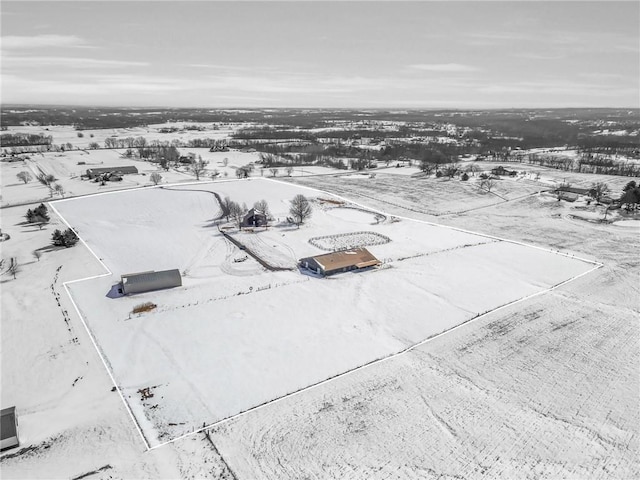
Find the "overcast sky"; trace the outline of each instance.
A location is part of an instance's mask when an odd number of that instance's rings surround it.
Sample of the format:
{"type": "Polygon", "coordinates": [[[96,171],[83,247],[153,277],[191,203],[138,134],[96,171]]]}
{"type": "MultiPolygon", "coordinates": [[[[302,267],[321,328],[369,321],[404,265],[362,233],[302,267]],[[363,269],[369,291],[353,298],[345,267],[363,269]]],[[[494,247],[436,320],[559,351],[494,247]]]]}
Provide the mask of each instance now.
{"type": "Polygon", "coordinates": [[[182,1],[36,2],[2,0],[2,103],[138,106],[231,107],[499,108],[508,107],[640,107],[640,2],[483,2],[186,2],[182,1]]]}

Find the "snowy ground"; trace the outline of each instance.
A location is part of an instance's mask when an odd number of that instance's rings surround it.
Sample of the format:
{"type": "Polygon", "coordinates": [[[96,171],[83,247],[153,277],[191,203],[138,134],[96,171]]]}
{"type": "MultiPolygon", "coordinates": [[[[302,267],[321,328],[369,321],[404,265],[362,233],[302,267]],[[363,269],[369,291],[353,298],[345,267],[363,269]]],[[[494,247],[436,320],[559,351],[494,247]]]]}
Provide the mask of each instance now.
{"type": "Polygon", "coordinates": [[[84,136],[78,137],[79,132],[71,125],[43,126],[12,126],[8,127],[7,133],[14,133],[37,134],[52,137],[52,143],[56,145],[71,143],[76,148],[87,148],[91,142],[98,142],[102,148],[106,138],[116,138],[121,139],[131,137],[143,137],[149,142],[156,140],[161,141],[171,141],[177,139],[185,142],[191,139],[210,138],[222,140],[226,138],[238,128],[238,124],[226,124],[214,130],[214,123],[203,123],[189,122],[187,126],[201,126],[206,130],[182,130],[187,124],[183,122],[168,122],[161,124],[154,124],[146,126],[126,128],[106,129],[90,129],[79,131],[84,136]],[[179,132],[167,133],[161,133],[162,128],[178,128],[179,132]]]}
{"type": "MultiPolygon", "coordinates": [[[[3,207],[59,199],[58,195],[52,196],[47,186],[41,184],[35,178],[39,173],[52,174],[63,188],[65,197],[85,195],[154,185],[149,177],[153,173],[159,173],[162,178],[159,184],[169,184],[194,181],[195,177],[186,165],[164,171],[158,164],[125,157],[123,149],[103,149],[101,150],[78,150],[33,154],[28,154],[28,160],[10,162],[6,161],[0,162],[0,186],[2,190],[0,201],[3,207]],[[134,165],[140,173],[124,175],[122,182],[108,182],[104,185],[79,178],[91,167],[117,167],[134,165]],[[30,173],[33,179],[26,185],[15,176],[24,171],[30,173]]],[[[205,171],[201,176],[201,180],[209,180],[211,175],[216,171],[220,180],[236,179],[236,169],[254,163],[253,177],[273,177],[273,173],[256,163],[260,160],[259,154],[234,150],[226,152],[211,152],[206,148],[179,149],[182,155],[192,154],[208,162],[205,171]]],[[[295,167],[289,175],[284,168],[278,168],[277,178],[291,177],[303,177],[311,175],[334,174],[340,170],[316,166],[295,167]]]]}
{"type": "Polygon", "coordinates": [[[293,268],[297,258],[322,253],[307,241],[312,237],[355,232],[366,222],[370,230],[393,239],[389,243],[368,248],[386,263],[379,271],[343,275],[323,280],[293,272],[234,274],[229,257],[238,255],[213,224],[219,213],[213,192],[248,204],[266,198],[276,219],[286,217],[289,200],[298,193],[328,195],[279,182],[255,179],[188,186],[173,190],[158,187],[55,202],[56,209],[114,274],[71,285],[71,294],[87,323],[147,441],[154,446],[337,375],[402,350],[497,307],[537,293],[595,268],[593,264],[529,247],[409,220],[375,223],[375,214],[341,207],[317,208],[312,218],[300,229],[282,222],[265,231],[238,233],[234,237],[267,258],[288,258],[293,268]],[[122,273],[177,268],[186,273],[182,288],[113,299],[114,286],[122,273]],[[131,315],[134,305],[150,301],[158,305],[156,310],[140,315],[131,315]],[[153,400],[139,393],[151,387],[153,400]]]}
{"type": "Polygon", "coordinates": [[[35,180],[36,175],[43,173],[53,175],[64,189],[64,197],[92,194],[115,190],[127,189],[152,185],[150,174],[156,172],[161,174],[163,182],[193,181],[194,177],[186,173],[173,170],[166,172],[155,164],[127,158],[123,156],[124,150],[87,150],[38,154],[29,154],[29,160],[14,162],[0,162],[0,167],[3,207],[28,203],[57,199],[59,196],[52,197],[48,187],[35,180]],[[125,174],[121,182],[109,182],[105,185],[80,178],[91,167],[118,167],[132,165],[137,167],[139,174],[125,174]],[[26,185],[15,176],[22,171],[28,171],[34,179],[26,185]]]}
{"type": "MultiPolygon", "coordinates": [[[[2,478],[74,478],[99,470],[92,478],[230,478],[232,471],[236,478],[604,478],[637,478],[640,474],[638,457],[640,413],[636,396],[640,388],[639,311],[638,218],[619,214],[613,224],[594,223],[575,218],[582,211],[547,194],[526,196],[458,214],[440,215],[448,210],[447,198],[459,203],[457,190],[430,192],[431,180],[398,178],[398,184],[382,184],[377,198],[365,183],[321,177],[296,180],[344,195],[394,215],[431,220],[435,217],[424,211],[427,204],[440,223],[543,246],[602,261],[605,267],[557,289],[480,318],[403,355],[370,366],[209,429],[213,443],[200,433],[147,452],[129,417],[61,283],[77,278],[101,274],[104,270],[82,245],[69,250],[48,250],[51,230],[63,226],[59,219],[41,231],[21,224],[26,207],[2,208],[2,231],[12,238],[2,243],[3,258],[15,256],[23,266],[15,281],[5,275],[2,282],[2,405],[18,405],[22,444],[31,450],[6,451],[0,458],[2,478]],[[31,257],[31,250],[44,248],[40,262],[31,257]]],[[[231,250],[227,279],[265,273],[249,261],[234,263],[243,253],[231,250]]],[[[353,222],[358,231],[373,229],[374,225],[353,222]]],[[[31,185],[13,188],[17,197],[31,185]]],[[[375,272],[369,278],[385,275],[392,269],[375,272]]],[[[443,253],[448,255],[466,252],[462,249],[443,253]]],[[[443,256],[438,254],[424,257],[425,261],[443,256]]],[[[472,208],[476,197],[466,198],[472,208]]]]}

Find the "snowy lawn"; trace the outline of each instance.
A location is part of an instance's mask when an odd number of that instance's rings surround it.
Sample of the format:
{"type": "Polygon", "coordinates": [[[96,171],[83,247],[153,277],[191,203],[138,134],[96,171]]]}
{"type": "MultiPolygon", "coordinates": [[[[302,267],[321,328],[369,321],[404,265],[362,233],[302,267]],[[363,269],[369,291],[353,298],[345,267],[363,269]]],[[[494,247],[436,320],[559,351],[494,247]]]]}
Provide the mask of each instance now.
{"type": "Polygon", "coordinates": [[[290,199],[299,192],[311,198],[331,198],[327,193],[275,181],[256,179],[162,188],[148,188],[56,202],[55,207],[114,274],[70,284],[71,293],[149,444],[156,445],[292,392],[395,353],[497,307],[537,293],[594,268],[588,262],[476,234],[389,216],[377,224],[375,215],[345,208],[339,215],[335,206],[313,201],[313,217],[299,229],[284,222],[290,199]],[[257,200],[266,199],[276,220],[269,229],[235,233],[235,238],[268,256],[292,263],[299,258],[324,252],[308,242],[310,238],[369,230],[392,239],[389,243],[367,247],[385,264],[380,269],[319,279],[296,271],[269,273],[222,237],[214,220],[220,214],[214,192],[250,206],[257,200]],[[181,288],[116,298],[113,288],[122,273],[177,268],[185,274],[181,288]],[[135,305],[149,301],[158,305],[154,311],[138,315],[130,314],[135,305]]]}

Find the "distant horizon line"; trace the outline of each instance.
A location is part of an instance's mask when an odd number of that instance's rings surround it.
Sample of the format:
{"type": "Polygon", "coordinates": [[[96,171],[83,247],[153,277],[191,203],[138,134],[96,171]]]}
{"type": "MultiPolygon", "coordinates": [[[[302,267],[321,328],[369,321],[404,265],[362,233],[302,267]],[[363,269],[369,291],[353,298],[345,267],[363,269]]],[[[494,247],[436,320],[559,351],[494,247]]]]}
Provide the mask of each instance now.
{"type": "Polygon", "coordinates": [[[569,106],[524,107],[419,107],[401,107],[397,106],[379,107],[291,107],[284,106],[280,107],[257,106],[249,107],[223,107],[203,106],[199,107],[175,106],[133,106],[86,104],[48,104],[26,103],[10,103],[4,104],[0,103],[0,110],[11,108],[36,108],[105,108],[129,110],[150,110],[154,109],[175,110],[201,110],[205,109],[216,110],[248,110],[252,111],[267,110],[331,110],[352,111],[356,110],[365,111],[387,111],[391,110],[406,111],[493,111],[516,110],[640,110],[640,106],[611,106],[607,107],[595,106],[585,106],[581,107],[569,106]]]}

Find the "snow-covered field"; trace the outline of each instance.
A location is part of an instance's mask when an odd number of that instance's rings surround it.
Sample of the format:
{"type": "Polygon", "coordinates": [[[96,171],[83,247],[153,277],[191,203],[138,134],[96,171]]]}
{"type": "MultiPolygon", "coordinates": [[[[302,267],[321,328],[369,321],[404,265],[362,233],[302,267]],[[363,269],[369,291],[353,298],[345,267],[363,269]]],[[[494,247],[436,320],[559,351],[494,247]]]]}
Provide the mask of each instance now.
{"type": "MultiPolygon", "coordinates": [[[[594,259],[605,266],[565,285],[483,316],[409,351],[267,405],[193,435],[148,451],[110,380],[62,284],[79,278],[103,274],[106,270],[83,245],[57,251],[48,247],[51,231],[64,225],[57,216],[42,230],[22,224],[26,207],[2,208],[2,231],[12,237],[1,244],[3,258],[16,257],[23,267],[14,280],[7,276],[2,279],[2,404],[18,407],[22,450],[9,450],[0,456],[2,478],[175,478],[532,478],[636,478],[640,475],[639,442],[640,408],[637,401],[640,385],[638,217],[618,214],[613,225],[575,219],[586,211],[546,193],[520,196],[519,183],[503,183],[507,201],[490,204],[448,182],[409,178],[383,179],[382,172],[374,179],[357,180],[320,176],[292,180],[343,195],[386,212],[388,220],[379,224],[317,203],[310,223],[300,228],[282,227],[237,236],[264,238],[263,252],[284,257],[315,250],[307,238],[328,235],[327,224],[339,233],[376,230],[392,238],[389,244],[369,248],[391,267],[323,280],[288,272],[267,273],[258,264],[233,247],[218,248],[211,220],[217,212],[212,194],[161,190],[165,197],[152,197],[168,214],[152,212],[150,203],[128,192],[64,201],[56,205],[90,205],[95,233],[84,218],[71,221],[115,276],[70,284],[75,298],[85,288],[80,304],[90,298],[110,309],[118,302],[138,299],[106,297],[115,278],[129,265],[115,258],[124,254],[134,268],[151,258],[187,270],[184,288],[163,292],[157,314],[129,318],[126,304],[99,327],[107,336],[95,335],[106,356],[130,356],[137,370],[115,375],[138,419],[159,410],[143,428],[153,432],[173,413],[187,416],[186,406],[196,405],[193,423],[173,426],[166,439],[216,417],[198,403],[199,380],[221,408],[225,403],[225,389],[259,387],[265,397],[290,380],[286,374],[296,370],[295,360],[281,372],[260,361],[282,357],[285,347],[304,366],[314,353],[298,346],[304,325],[321,314],[298,315],[306,302],[324,294],[328,301],[307,308],[351,312],[340,333],[354,340],[353,356],[370,354],[370,348],[403,348],[430,325],[428,298],[437,294],[443,312],[462,319],[470,317],[481,301],[491,303],[503,294],[541,291],[581,261],[505,242],[492,242],[451,250],[470,237],[488,242],[489,238],[405,220],[391,224],[391,215],[428,219],[451,211],[450,203],[468,205],[468,212],[438,216],[440,223],[594,259]],[[185,325],[256,335],[239,339],[243,350],[232,352],[219,338],[197,337],[171,320],[179,317],[185,325]],[[215,348],[229,353],[232,364],[215,385],[219,364],[180,376],[179,368],[196,364],[198,352],[227,362],[215,348]],[[161,334],[176,334],[176,343],[195,340],[167,373],[152,370],[178,348],[156,341],[161,334]],[[227,386],[226,379],[255,361],[267,378],[227,386]],[[293,330],[256,339],[283,312],[293,330]],[[172,248],[173,234],[161,225],[163,217],[191,233],[179,237],[185,248],[172,248]],[[147,368],[158,382],[139,383],[155,395],[143,402],[133,388],[147,368]],[[135,220],[146,238],[153,237],[144,248],[127,249],[117,233],[136,244],[135,220]],[[185,384],[179,399],[163,394],[163,377],[185,384]],[[125,333],[131,324],[138,336],[123,337],[115,354],[112,328],[125,333]],[[525,250],[535,256],[529,266],[507,261],[525,250]],[[251,285],[251,293],[202,302],[251,285]],[[376,328],[373,346],[357,344],[376,328]],[[370,310],[371,325],[351,313],[370,310]],[[30,253],[37,248],[44,252],[39,262],[30,253]],[[399,321],[389,322],[380,312],[387,312],[399,321]],[[172,201],[185,206],[180,217],[172,201]],[[431,254],[401,260],[423,250],[431,254]],[[414,302],[413,310],[403,305],[405,297],[414,302]],[[236,314],[235,322],[216,313],[236,314]],[[465,292],[486,292],[482,299],[465,292]]],[[[271,181],[219,182],[206,187],[250,205],[264,195],[276,217],[282,219],[295,187],[282,186],[282,202],[255,186],[271,181]]],[[[3,202],[14,204],[33,184],[6,187],[3,169],[3,202]]],[[[330,344],[316,363],[338,364],[338,349],[330,344]]],[[[327,327],[308,339],[310,344],[328,339],[337,319],[329,319],[327,327]]],[[[91,327],[108,313],[89,311],[86,318],[91,327]]],[[[300,377],[322,376],[322,364],[300,377]]],[[[199,191],[203,185],[178,186],[199,191]]]]}
{"type": "MultiPolygon", "coordinates": [[[[157,164],[126,157],[124,149],[103,149],[101,150],[73,150],[65,152],[54,152],[27,154],[28,160],[0,162],[0,184],[2,188],[1,205],[6,206],[17,205],[31,202],[48,201],[53,199],[47,186],[41,184],[34,178],[41,173],[53,175],[64,190],[65,197],[91,194],[153,185],[149,175],[159,173],[162,178],[160,184],[169,184],[194,181],[195,177],[186,165],[166,171],[157,164]],[[126,174],[120,182],[108,182],[104,185],[79,178],[91,167],[118,167],[131,165],[137,167],[139,174],[126,174]],[[26,185],[15,176],[24,170],[32,176],[32,180],[26,185]]],[[[260,158],[258,153],[235,150],[224,152],[211,152],[206,148],[179,148],[181,155],[192,155],[201,158],[208,163],[200,179],[208,179],[216,171],[219,179],[236,179],[236,169],[251,164],[255,165],[251,175],[255,177],[273,177],[273,173],[257,164],[260,158]]],[[[288,177],[302,177],[313,175],[334,174],[341,171],[335,169],[317,166],[294,167],[289,176],[285,168],[279,168],[276,174],[277,178],[288,177]]]]}
{"type": "MultiPolygon", "coordinates": [[[[340,275],[326,280],[312,278],[297,271],[272,273],[258,269],[235,276],[230,259],[238,254],[216,229],[214,220],[219,214],[214,192],[248,204],[266,198],[276,219],[287,215],[288,201],[298,193],[328,196],[323,193],[273,181],[256,179],[184,186],[177,189],[151,188],[55,202],[54,206],[114,275],[71,284],[71,293],[151,447],[400,351],[490,310],[537,293],[594,269],[594,264],[539,249],[409,220],[375,223],[375,215],[369,214],[369,229],[392,239],[390,243],[368,247],[386,264],[376,271],[340,275]],[[177,268],[186,273],[182,288],[121,298],[109,295],[122,273],[177,268]],[[134,305],[150,301],[159,306],[153,312],[131,315],[134,305]],[[147,387],[154,393],[152,399],[140,394],[147,387]]],[[[313,237],[359,231],[360,225],[349,216],[335,216],[336,208],[317,208],[311,219],[300,229],[282,222],[267,230],[235,235],[236,240],[260,238],[259,252],[275,251],[289,257],[293,267],[296,259],[322,252],[307,241],[313,237]]]]}
{"type": "Polygon", "coordinates": [[[194,139],[206,138],[225,139],[238,128],[237,124],[216,125],[217,129],[213,130],[214,124],[210,123],[182,122],[168,122],[161,124],[153,124],[146,126],[126,128],[96,129],[90,129],[79,131],[69,125],[43,126],[9,126],[6,133],[19,133],[43,135],[52,137],[52,143],[57,145],[70,143],[76,148],[87,148],[91,142],[98,142],[102,147],[106,138],[116,138],[121,139],[131,137],[144,137],[150,142],[155,140],[160,141],[171,141],[177,139],[184,142],[194,139]],[[206,130],[183,130],[187,126],[200,126],[206,130]],[[165,128],[176,128],[180,131],[169,133],[160,132],[165,128]],[[78,133],[84,135],[79,138],[78,133]]]}

